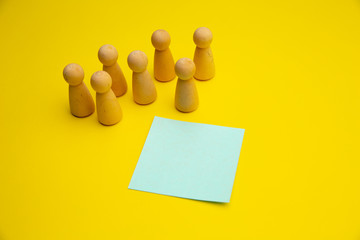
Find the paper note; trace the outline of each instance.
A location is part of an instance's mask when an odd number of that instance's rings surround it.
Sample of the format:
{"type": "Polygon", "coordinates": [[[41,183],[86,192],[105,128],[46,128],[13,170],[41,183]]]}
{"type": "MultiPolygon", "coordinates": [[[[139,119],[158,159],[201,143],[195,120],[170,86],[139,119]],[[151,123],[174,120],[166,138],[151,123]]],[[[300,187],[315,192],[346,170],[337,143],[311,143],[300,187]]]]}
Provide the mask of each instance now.
{"type": "Polygon", "coordinates": [[[159,117],[155,117],[150,130],[131,180],[129,187],[131,189],[173,196],[206,201],[221,202],[229,202],[231,195],[234,180],[244,134],[244,129],[234,128],[205,124],[187,122],[168,119],[159,117]]]}

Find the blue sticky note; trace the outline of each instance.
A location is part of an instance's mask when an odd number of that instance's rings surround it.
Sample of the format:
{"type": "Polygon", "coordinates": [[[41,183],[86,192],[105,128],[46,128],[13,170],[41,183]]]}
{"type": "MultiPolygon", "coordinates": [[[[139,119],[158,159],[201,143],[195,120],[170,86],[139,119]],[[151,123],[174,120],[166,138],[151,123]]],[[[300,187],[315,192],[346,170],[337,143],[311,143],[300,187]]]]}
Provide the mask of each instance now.
{"type": "Polygon", "coordinates": [[[150,130],[131,180],[129,187],[131,189],[191,199],[216,202],[229,202],[231,195],[234,180],[245,129],[234,128],[205,124],[187,122],[168,119],[159,117],[155,117],[150,130]]]}

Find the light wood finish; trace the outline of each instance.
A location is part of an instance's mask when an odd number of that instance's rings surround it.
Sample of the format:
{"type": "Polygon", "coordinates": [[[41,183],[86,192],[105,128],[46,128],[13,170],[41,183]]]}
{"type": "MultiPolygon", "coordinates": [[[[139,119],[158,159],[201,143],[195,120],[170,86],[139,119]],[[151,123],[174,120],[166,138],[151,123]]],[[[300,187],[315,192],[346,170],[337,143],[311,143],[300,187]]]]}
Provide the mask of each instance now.
{"type": "Polygon", "coordinates": [[[213,55],[210,45],[212,41],[213,37],[212,33],[208,28],[204,27],[200,27],[194,32],[193,39],[196,46],[194,57],[194,62],[196,66],[196,71],[194,77],[198,80],[207,80],[212,79],[215,75],[215,67],[213,55]]]}
{"type": "Polygon", "coordinates": [[[184,112],[191,112],[197,109],[199,104],[199,100],[196,85],[193,76],[195,72],[196,68],[194,63],[191,59],[187,58],[180,58],[175,65],[175,72],[178,77],[175,95],[175,106],[179,111],[184,112]]]}
{"type": "Polygon", "coordinates": [[[132,85],[134,101],[137,103],[142,105],[149,104],[155,101],[157,96],[155,85],[147,69],[148,60],[146,54],[141,51],[137,50],[130,53],[128,57],[128,64],[130,68],[133,72],[132,77],[132,85]]]}
{"type": "Polygon", "coordinates": [[[118,57],[118,53],[115,47],[109,44],[106,44],[101,47],[98,52],[98,57],[100,61],[103,65],[103,70],[109,73],[112,79],[112,85],[111,87],[114,93],[117,97],[119,97],[123,95],[127,92],[127,83],[124,75],[118,63],[117,62],[118,57]]]}
{"type": "Polygon", "coordinates": [[[92,75],[91,80],[91,84],[93,88],[96,92],[96,105],[98,120],[101,124],[106,125],[113,125],[119,122],[122,118],[122,111],[119,103],[114,93],[111,88],[112,81],[111,77],[107,72],[103,71],[97,71],[92,75]]]}
{"type": "Polygon", "coordinates": [[[90,115],[94,112],[95,108],[94,102],[92,97],[88,89],[83,81],[84,77],[84,72],[81,66],[77,64],[73,63],[66,66],[63,71],[63,76],[66,81],[69,85],[69,100],[70,110],[73,115],[77,117],[86,117],[90,115]]]}
{"type": "Polygon", "coordinates": [[[152,35],[151,40],[153,45],[155,49],[154,58],[154,75],[155,79],[161,82],[167,82],[172,80],[175,78],[174,61],[171,51],[169,47],[171,40],[169,33],[162,29],[160,29],[155,31],[152,35]]]}

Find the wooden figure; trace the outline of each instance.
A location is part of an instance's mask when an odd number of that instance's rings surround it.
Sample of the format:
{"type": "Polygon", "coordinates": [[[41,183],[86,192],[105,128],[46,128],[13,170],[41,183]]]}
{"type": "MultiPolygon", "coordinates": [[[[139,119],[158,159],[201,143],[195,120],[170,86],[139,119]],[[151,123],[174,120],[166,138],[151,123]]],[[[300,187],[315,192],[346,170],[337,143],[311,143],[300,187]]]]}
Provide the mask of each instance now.
{"type": "Polygon", "coordinates": [[[212,79],[215,75],[215,68],[213,56],[212,51],[210,45],[212,41],[213,37],[212,32],[208,28],[204,27],[200,27],[194,32],[193,39],[196,46],[194,57],[194,62],[196,66],[196,71],[194,77],[198,80],[207,80],[212,79]]]}
{"type": "Polygon", "coordinates": [[[134,101],[137,103],[142,105],[149,104],[155,101],[157,96],[155,85],[147,69],[148,60],[146,54],[143,52],[138,50],[130,53],[127,60],[130,68],[133,72],[132,77],[132,85],[134,101]]]}
{"type": "Polygon", "coordinates": [[[161,82],[167,82],[172,80],[175,78],[174,61],[172,54],[169,48],[170,42],[171,41],[169,33],[164,30],[160,29],[155,31],[152,35],[151,40],[153,45],[155,49],[154,60],[154,73],[155,79],[161,82]]]}
{"type": "Polygon", "coordinates": [[[92,75],[91,79],[91,83],[92,87],[96,92],[96,104],[98,119],[99,122],[104,125],[113,125],[119,122],[122,118],[122,111],[119,102],[118,102],[114,93],[111,88],[112,82],[111,76],[107,72],[103,71],[97,71],[92,75]]]}
{"type": "Polygon", "coordinates": [[[109,44],[106,44],[101,47],[98,52],[98,57],[100,61],[103,65],[103,70],[109,73],[112,79],[112,87],[111,87],[114,93],[117,97],[119,97],[123,95],[127,92],[127,83],[123,73],[118,63],[117,62],[118,57],[118,53],[115,47],[109,44]]]}
{"type": "Polygon", "coordinates": [[[191,59],[187,58],[180,58],[175,65],[175,71],[178,78],[175,95],[175,106],[179,111],[184,112],[191,112],[197,109],[199,104],[199,100],[194,78],[193,77],[196,70],[195,64],[191,59]]]}
{"type": "Polygon", "coordinates": [[[77,117],[86,117],[90,115],[94,112],[95,108],[93,99],[88,89],[83,81],[84,77],[84,72],[81,66],[75,63],[71,63],[66,66],[63,71],[63,76],[65,80],[69,85],[69,100],[70,110],[73,115],[77,117]]]}

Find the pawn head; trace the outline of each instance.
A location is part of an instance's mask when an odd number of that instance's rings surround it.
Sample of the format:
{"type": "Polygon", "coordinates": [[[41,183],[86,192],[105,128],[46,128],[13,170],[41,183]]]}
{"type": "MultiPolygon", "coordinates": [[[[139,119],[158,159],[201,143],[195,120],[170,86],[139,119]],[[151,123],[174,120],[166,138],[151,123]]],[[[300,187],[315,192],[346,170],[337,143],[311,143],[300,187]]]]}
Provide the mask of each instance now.
{"type": "Polygon", "coordinates": [[[152,44],[156,50],[162,51],[167,49],[169,46],[171,41],[170,36],[168,32],[162,29],[161,29],[154,31],[151,38],[152,44]]]}
{"type": "Polygon", "coordinates": [[[111,66],[115,64],[118,58],[118,53],[115,47],[109,44],[106,44],[101,47],[98,52],[98,57],[101,63],[106,66],[111,66]]]}
{"type": "Polygon", "coordinates": [[[178,79],[186,80],[191,79],[195,73],[196,68],[194,63],[191,59],[187,58],[182,58],[178,60],[175,65],[175,69],[176,75],[180,78],[178,79]]]}
{"type": "Polygon", "coordinates": [[[96,71],[92,76],[90,82],[91,80],[91,85],[94,90],[98,93],[104,93],[110,90],[112,83],[112,79],[110,75],[107,72],[103,71],[96,71]]]}
{"type": "Polygon", "coordinates": [[[84,78],[84,72],[81,66],[75,63],[71,63],[66,66],[65,67],[63,71],[63,76],[66,82],[67,82],[72,86],[76,86],[82,83],[82,82],[84,78]]]}
{"type": "Polygon", "coordinates": [[[204,27],[199,27],[201,28],[196,29],[193,36],[194,43],[200,48],[204,48],[209,47],[212,41],[213,37],[212,33],[208,28],[204,27]]]}
{"type": "Polygon", "coordinates": [[[137,72],[141,72],[145,71],[147,67],[148,61],[146,54],[144,52],[137,50],[130,53],[127,60],[129,66],[132,71],[137,72]]]}

